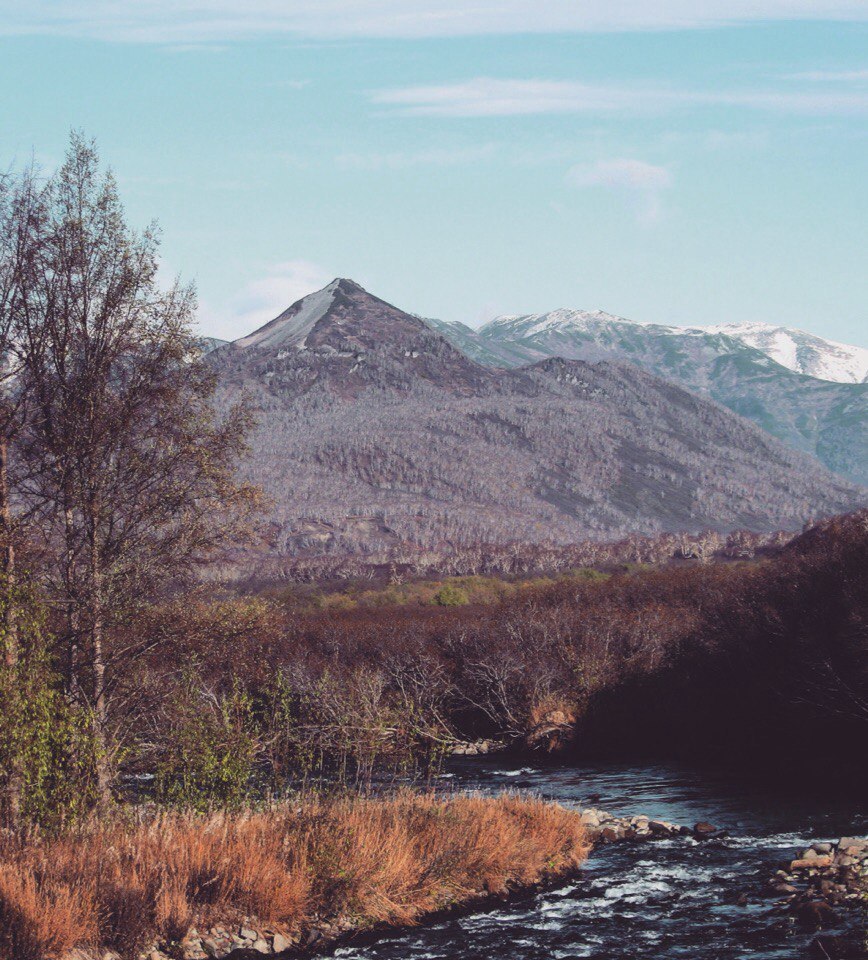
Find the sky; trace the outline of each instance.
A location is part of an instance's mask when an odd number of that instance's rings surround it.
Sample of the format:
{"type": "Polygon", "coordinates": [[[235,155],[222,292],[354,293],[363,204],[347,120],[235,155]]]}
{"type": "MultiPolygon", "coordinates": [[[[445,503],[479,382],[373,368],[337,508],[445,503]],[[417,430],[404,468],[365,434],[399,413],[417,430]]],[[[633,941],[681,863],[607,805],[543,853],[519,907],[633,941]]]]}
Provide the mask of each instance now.
{"type": "Polygon", "coordinates": [[[27,0],[0,0],[0,170],[34,158],[48,171],[61,161],[71,127],[93,136],[118,179],[131,222],[141,227],[156,218],[162,229],[165,271],[197,283],[201,332],[227,339],[243,336],[300,297],[342,275],[412,313],[478,325],[498,314],[540,312],[561,307],[603,310],[638,321],[692,325],[765,321],[868,347],[868,0],[366,0],[27,0]]]}

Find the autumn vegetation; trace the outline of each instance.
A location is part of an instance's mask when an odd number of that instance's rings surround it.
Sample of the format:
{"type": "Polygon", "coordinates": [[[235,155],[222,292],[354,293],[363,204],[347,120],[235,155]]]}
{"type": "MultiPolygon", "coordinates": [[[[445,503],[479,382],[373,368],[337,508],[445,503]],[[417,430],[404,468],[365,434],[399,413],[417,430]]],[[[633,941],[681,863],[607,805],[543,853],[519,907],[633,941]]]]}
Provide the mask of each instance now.
{"type": "MultiPolygon", "coordinates": [[[[192,601],[154,608],[133,626],[137,646],[159,645],[139,661],[135,712],[127,724],[142,740],[129,754],[139,772],[154,771],[162,790],[193,797],[207,778],[194,776],[202,742],[218,757],[247,762],[224,781],[222,798],[239,797],[231,783],[273,790],[271,784],[328,774],[366,781],[373,772],[436,769],[457,742],[491,740],[518,751],[558,749],[576,755],[706,758],[728,756],[746,766],[797,768],[805,750],[817,749],[828,759],[826,779],[835,777],[835,758],[862,742],[868,722],[866,660],[868,605],[868,518],[864,512],[819,525],[770,556],[751,561],[630,567],[591,576],[586,572],[505,584],[500,596],[474,582],[442,580],[416,587],[416,602],[395,602],[395,586],[330,592],[192,601]],[[445,606],[433,599],[451,582],[467,602],[445,606]],[[179,750],[174,737],[191,726],[188,748],[179,750]],[[539,732],[564,724],[554,741],[539,732]]],[[[211,802],[207,790],[197,802],[211,802]]]]}
{"type": "Polygon", "coordinates": [[[384,799],[346,798],[327,802],[316,798],[245,813],[161,813],[139,823],[113,818],[35,844],[16,837],[0,839],[0,955],[21,960],[56,958],[73,948],[102,947],[130,956],[156,940],[167,945],[181,940],[191,927],[244,922],[251,917],[296,940],[313,930],[413,924],[426,915],[487,895],[500,894],[575,870],[589,849],[578,813],[538,800],[509,796],[487,799],[475,796],[437,797],[407,793],[384,799]]]}

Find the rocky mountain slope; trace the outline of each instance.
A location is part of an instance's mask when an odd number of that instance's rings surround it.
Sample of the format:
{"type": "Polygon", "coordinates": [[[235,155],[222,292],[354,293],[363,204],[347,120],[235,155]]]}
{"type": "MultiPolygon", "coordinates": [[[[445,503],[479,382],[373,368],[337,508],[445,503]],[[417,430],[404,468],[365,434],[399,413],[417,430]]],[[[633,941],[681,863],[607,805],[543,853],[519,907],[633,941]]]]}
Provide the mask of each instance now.
{"type": "Polygon", "coordinates": [[[349,280],[335,280],[321,291],[299,301],[265,327],[208,355],[220,375],[220,401],[229,403],[246,390],[259,412],[252,454],[242,469],[269,494],[273,504],[270,548],[283,552],[361,552],[401,543],[434,549],[485,542],[561,542],[672,530],[798,528],[809,517],[828,515],[861,506],[864,494],[731,412],[625,363],[547,359],[523,369],[498,369],[473,362],[424,321],[379,300],[349,280]]]}
{"type": "MultiPolygon", "coordinates": [[[[809,335],[786,330],[787,346],[773,327],[764,332],[757,327],[721,328],[686,328],[636,323],[599,311],[555,310],[547,314],[496,317],[477,332],[461,325],[437,322],[434,327],[479,363],[502,367],[515,367],[553,356],[594,361],[605,359],[628,360],[648,371],[715,400],[751,420],[794,449],[816,456],[830,469],[855,482],[868,485],[868,383],[834,382],[794,371],[773,359],[764,349],[787,353],[787,359],[808,369],[828,371],[833,362],[833,343],[812,338],[829,348],[821,355],[809,335]]],[[[851,348],[838,375],[859,374],[858,348],[851,348]]]]}

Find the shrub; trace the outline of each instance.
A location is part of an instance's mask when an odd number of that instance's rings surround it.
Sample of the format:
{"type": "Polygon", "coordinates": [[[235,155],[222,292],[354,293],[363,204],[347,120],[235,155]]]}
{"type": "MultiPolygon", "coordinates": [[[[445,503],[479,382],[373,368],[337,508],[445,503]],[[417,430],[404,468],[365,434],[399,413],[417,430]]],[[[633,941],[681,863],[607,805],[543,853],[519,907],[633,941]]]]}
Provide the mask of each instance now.
{"type": "Polygon", "coordinates": [[[469,603],[469,598],[466,592],[462,589],[450,583],[446,583],[435,595],[434,599],[437,604],[441,606],[462,606],[469,603]]]}
{"type": "Polygon", "coordinates": [[[252,699],[236,679],[227,694],[214,693],[202,687],[191,670],[185,677],[172,708],[174,717],[167,730],[168,737],[158,760],[155,783],[157,795],[163,801],[204,811],[214,806],[238,807],[248,796],[260,746],[252,699]]]}
{"type": "MultiPolygon", "coordinates": [[[[0,785],[11,803],[13,790],[19,805],[18,815],[26,822],[52,828],[78,820],[88,812],[96,801],[98,747],[91,712],[70,700],[63,691],[61,678],[54,667],[48,640],[44,633],[44,615],[40,602],[26,589],[6,587],[0,595],[0,623],[8,624],[7,611],[12,610],[18,656],[11,664],[5,657],[0,663],[0,785]]],[[[10,639],[3,633],[1,646],[6,646],[10,639]]]]}

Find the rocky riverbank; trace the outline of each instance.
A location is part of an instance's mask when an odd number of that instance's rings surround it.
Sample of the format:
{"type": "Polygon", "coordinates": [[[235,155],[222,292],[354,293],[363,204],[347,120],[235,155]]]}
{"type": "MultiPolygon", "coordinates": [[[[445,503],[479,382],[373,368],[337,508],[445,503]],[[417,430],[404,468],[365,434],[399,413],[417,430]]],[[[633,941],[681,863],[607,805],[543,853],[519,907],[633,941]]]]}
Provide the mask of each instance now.
{"type": "MultiPolygon", "coordinates": [[[[820,959],[843,957],[834,937],[823,936],[822,930],[834,922],[837,911],[859,907],[868,893],[868,840],[850,837],[831,843],[816,843],[801,852],[798,858],[786,862],[756,893],[779,898],[777,909],[791,916],[803,926],[818,933],[811,945],[820,959]]],[[[253,960],[256,956],[281,955],[287,958],[309,956],[342,942],[358,942],[362,938],[373,938],[395,928],[394,924],[372,924],[351,915],[313,922],[301,935],[246,917],[237,922],[190,929],[181,941],[156,943],[139,955],[140,960],[253,960]]],[[[705,821],[689,826],[643,816],[619,816],[594,807],[577,811],[589,842],[594,846],[622,843],[645,843],[678,838],[690,843],[726,843],[728,833],[705,821]]],[[[555,879],[561,881],[579,873],[578,866],[533,881],[512,883],[498,890],[481,889],[418,918],[427,923],[457,913],[480,911],[502,904],[505,900],[530,894],[555,879]]],[[[70,954],[67,960],[91,960],[90,954],[70,954]]],[[[100,960],[121,960],[120,956],[107,951],[100,960]]]]}
{"type": "MultiPolygon", "coordinates": [[[[354,940],[361,934],[369,936],[376,932],[352,917],[314,926],[302,937],[291,937],[266,925],[260,924],[252,917],[239,924],[212,926],[205,930],[191,929],[183,941],[173,945],[158,945],[141,955],[141,960],[244,960],[262,955],[308,956],[327,946],[333,947],[336,942],[354,940]]],[[[640,842],[671,837],[690,837],[698,841],[724,837],[724,832],[707,823],[698,823],[692,828],[643,816],[619,817],[594,807],[578,812],[591,844],[602,845],[619,842],[640,842]]],[[[542,887],[537,881],[526,884],[511,884],[509,890],[485,891],[423,918],[428,922],[456,912],[465,913],[500,904],[511,895],[528,894],[542,887]]],[[[570,874],[562,872],[549,878],[563,880],[570,874]]]]}
{"type": "Polygon", "coordinates": [[[798,858],[784,864],[768,881],[766,892],[773,896],[779,896],[781,909],[795,915],[798,921],[808,927],[823,928],[835,921],[836,911],[864,905],[868,894],[868,839],[845,837],[833,843],[827,842],[816,843],[804,850],[798,858]]]}

